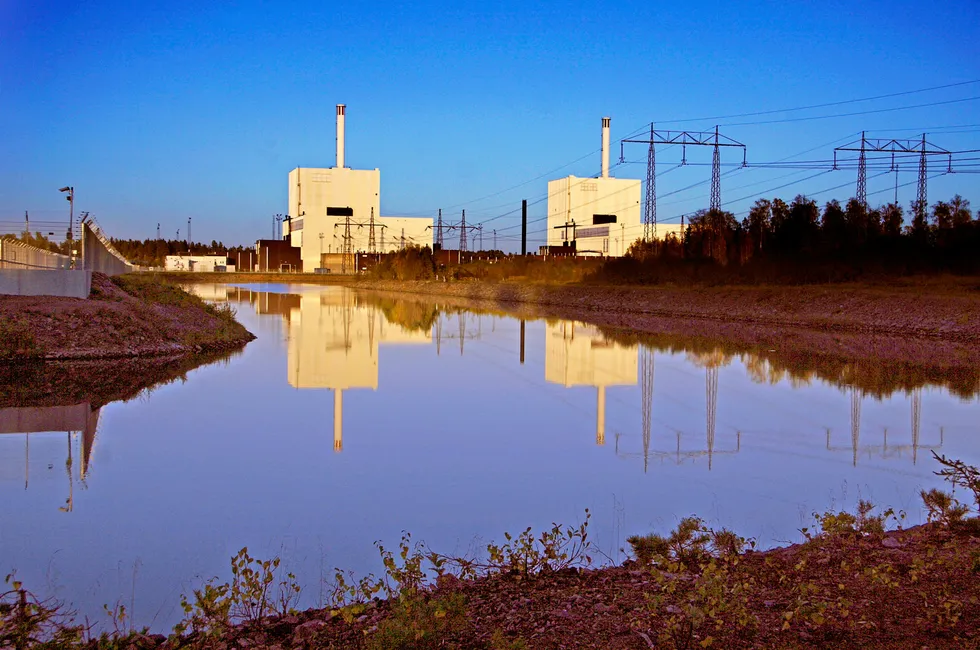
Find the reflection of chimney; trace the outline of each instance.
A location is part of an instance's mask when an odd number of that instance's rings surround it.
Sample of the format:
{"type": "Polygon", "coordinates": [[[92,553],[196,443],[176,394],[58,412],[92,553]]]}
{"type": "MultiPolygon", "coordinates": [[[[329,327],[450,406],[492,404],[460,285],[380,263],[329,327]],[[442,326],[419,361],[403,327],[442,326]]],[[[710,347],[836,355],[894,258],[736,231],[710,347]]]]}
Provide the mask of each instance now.
{"type": "Polygon", "coordinates": [[[604,445],[605,439],[605,405],[606,401],[605,396],[605,386],[597,386],[597,420],[596,443],[598,445],[604,445]]]}
{"type": "Polygon", "coordinates": [[[334,392],[334,452],[341,452],[343,448],[342,437],[342,390],[337,388],[334,392]]]}
{"type": "Polygon", "coordinates": [[[609,150],[610,126],[611,118],[607,117],[602,117],[602,154],[601,152],[602,159],[601,178],[609,178],[609,150]]]}
{"type": "Polygon", "coordinates": [[[336,107],[336,168],[345,168],[345,104],[338,104],[336,107]]]}

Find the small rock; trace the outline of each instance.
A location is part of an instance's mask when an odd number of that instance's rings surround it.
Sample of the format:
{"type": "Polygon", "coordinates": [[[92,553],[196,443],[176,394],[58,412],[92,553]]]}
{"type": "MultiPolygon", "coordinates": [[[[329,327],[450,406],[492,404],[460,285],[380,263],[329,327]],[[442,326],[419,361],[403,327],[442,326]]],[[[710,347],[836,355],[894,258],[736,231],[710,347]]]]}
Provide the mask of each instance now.
{"type": "Polygon", "coordinates": [[[893,537],[886,537],[882,542],[882,546],[889,548],[901,548],[906,545],[893,537]]]}

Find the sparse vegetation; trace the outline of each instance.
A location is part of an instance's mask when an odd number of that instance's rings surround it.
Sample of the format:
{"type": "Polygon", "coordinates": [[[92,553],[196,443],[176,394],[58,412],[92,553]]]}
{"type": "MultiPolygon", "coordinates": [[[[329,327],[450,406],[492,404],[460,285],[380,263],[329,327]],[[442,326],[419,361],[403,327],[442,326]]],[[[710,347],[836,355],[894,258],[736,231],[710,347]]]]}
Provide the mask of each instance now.
{"type": "MultiPolygon", "coordinates": [[[[715,648],[779,648],[868,647],[874,648],[973,647],[980,639],[975,622],[980,616],[980,537],[948,512],[953,503],[928,492],[923,497],[934,522],[902,531],[903,516],[861,500],[856,511],[814,513],[815,527],[802,530],[804,543],[757,553],[754,543],[724,529],[713,530],[697,517],[683,518],[672,532],[629,537],[635,558],[618,567],[597,568],[591,563],[588,518],[579,526],[555,526],[541,533],[504,534],[504,544],[489,544],[482,559],[466,559],[436,554],[404,533],[396,551],[377,544],[385,574],[356,580],[339,570],[327,610],[294,611],[299,588],[293,575],[283,573],[278,559],[256,560],[243,548],[232,560],[232,582],[207,581],[182,601],[186,616],[169,639],[134,631],[121,607],[106,608],[114,628],[92,637],[59,602],[38,600],[8,576],[9,591],[0,597],[0,647],[117,649],[133,647],[199,648],[239,647],[404,649],[413,648],[471,648],[511,650],[534,647],[715,648]]],[[[944,468],[937,472],[958,487],[976,486],[977,467],[936,456],[944,468]]]]}

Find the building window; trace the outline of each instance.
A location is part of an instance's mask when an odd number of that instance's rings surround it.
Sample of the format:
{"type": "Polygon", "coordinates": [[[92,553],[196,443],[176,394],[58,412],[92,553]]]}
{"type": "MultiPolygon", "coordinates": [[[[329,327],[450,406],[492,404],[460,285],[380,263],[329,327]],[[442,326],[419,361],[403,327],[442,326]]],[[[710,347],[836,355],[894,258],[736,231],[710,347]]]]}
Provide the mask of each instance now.
{"type": "Polygon", "coordinates": [[[605,224],[617,223],[617,216],[613,214],[593,214],[593,225],[605,224]]]}
{"type": "Polygon", "coordinates": [[[588,192],[593,192],[597,191],[597,184],[594,182],[582,182],[580,186],[581,191],[588,192]]]}
{"type": "Polygon", "coordinates": [[[348,207],[327,207],[326,212],[327,216],[342,216],[351,217],[353,216],[353,212],[352,208],[348,207]]]}
{"type": "Polygon", "coordinates": [[[603,251],[604,253],[608,253],[609,249],[609,241],[608,237],[603,239],[603,251]]]}
{"type": "Polygon", "coordinates": [[[330,182],[330,178],[328,174],[322,173],[313,173],[311,177],[312,182],[330,182]]]}

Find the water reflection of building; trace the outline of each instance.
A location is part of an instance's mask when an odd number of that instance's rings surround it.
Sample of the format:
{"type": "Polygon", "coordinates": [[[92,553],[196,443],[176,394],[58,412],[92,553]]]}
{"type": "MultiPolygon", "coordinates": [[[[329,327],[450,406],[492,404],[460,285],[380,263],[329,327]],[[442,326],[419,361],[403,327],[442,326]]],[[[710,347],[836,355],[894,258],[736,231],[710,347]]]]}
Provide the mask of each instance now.
{"type": "MultiPolygon", "coordinates": [[[[73,509],[74,486],[75,480],[73,471],[77,457],[78,465],[78,481],[85,482],[96,435],[100,409],[92,409],[88,403],[66,406],[0,408],[0,435],[13,436],[20,434],[24,435],[23,470],[25,490],[30,486],[31,451],[30,446],[32,436],[42,435],[49,436],[61,432],[67,432],[67,455],[64,463],[67,473],[67,498],[60,510],[70,513],[73,509]]],[[[20,471],[16,466],[20,465],[19,454],[5,454],[0,457],[0,475],[12,476],[20,471]]],[[[54,469],[59,463],[50,462],[47,467],[54,469]]]]}
{"type": "Polygon", "coordinates": [[[429,331],[413,331],[388,321],[376,306],[359,303],[353,291],[338,288],[319,292],[309,292],[298,295],[299,304],[288,313],[288,336],[287,373],[289,384],[300,389],[332,389],[334,393],[334,451],[342,451],[343,390],[362,388],[377,389],[379,374],[379,347],[383,344],[429,344],[431,337],[429,331]]]}
{"type": "Polygon", "coordinates": [[[596,443],[602,445],[605,440],[605,430],[606,388],[612,386],[625,386],[636,385],[638,380],[638,346],[624,345],[607,339],[596,327],[576,322],[562,321],[546,325],[545,375],[546,381],[568,387],[581,386],[593,386],[597,388],[596,443]]]}

